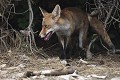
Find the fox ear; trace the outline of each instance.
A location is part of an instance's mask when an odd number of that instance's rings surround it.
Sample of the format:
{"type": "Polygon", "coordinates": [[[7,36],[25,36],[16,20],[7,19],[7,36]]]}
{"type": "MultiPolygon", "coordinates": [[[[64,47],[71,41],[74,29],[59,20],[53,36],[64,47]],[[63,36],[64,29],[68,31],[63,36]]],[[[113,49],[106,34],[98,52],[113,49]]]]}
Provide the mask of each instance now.
{"type": "Polygon", "coordinates": [[[57,4],[52,12],[53,16],[55,16],[56,18],[56,16],[60,17],[61,9],[59,5],[57,4]]]}
{"type": "Polygon", "coordinates": [[[49,13],[40,7],[39,8],[40,10],[43,16],[44,16],[45,13],[49,13]]]}

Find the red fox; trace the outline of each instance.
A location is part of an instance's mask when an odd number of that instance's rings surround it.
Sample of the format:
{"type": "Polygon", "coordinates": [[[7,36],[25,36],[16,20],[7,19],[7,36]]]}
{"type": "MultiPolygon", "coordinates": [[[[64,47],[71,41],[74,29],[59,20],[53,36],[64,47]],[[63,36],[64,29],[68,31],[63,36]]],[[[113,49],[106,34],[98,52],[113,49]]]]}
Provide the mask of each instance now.
{"type": "Polygon", "coordinates": [[[60,59],[66,59],[67,55],[66,50],[67,47],[69,42],[70,42],[71,36],[73,33],[73,32],[78,31],[79,35],[79,47],[85,50],[86,52],[86,58],[91,59],[92,57],[92,55],[90,51],[88,51],[87,37],[88,27],[91,26],[97,33],[97,34],[101,36],[105,43],[106,42],[112,50],[112,53],[115,53],[115,48],[108,35],[105,29],[104,24],[95,17],[90,15],[83,11],[77,8],[72,7],[66,8],[62,10],[61,9],[59,5],[56,5],[53,11],[51,12],[53,13],[48,13],[48,12],[40,8],[41,11],[43,16],[42,26],[42,30],[41,30],[39,35],[42,36],[40,37],[45,39],[43,40],[49,40],[53,33],[57,33],[55,34],[59,37],[58,38],[62,45],[63,51],[61,55],[60,59]]]}

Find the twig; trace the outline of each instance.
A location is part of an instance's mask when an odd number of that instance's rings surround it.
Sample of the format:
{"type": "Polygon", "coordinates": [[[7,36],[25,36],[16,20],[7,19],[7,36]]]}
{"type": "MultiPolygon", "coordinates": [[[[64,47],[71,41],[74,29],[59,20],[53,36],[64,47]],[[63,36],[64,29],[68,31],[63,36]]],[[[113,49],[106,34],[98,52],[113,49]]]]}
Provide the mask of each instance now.
{"type": "MultiPolygon", "coordinates": [[[[33,54],[33,52],[32,48],[33,50],[32,45],[32,41],[35,48],[36,49],[37,49],[38,50],[36,45],[34,37],[34,33],[32,29],[33,17],[33,13],[31,5],[31,0],[28,0],[29,12],[29,23],[28,27],[27,27],[30,32],[29,37],[30,45],[30,49],[33,54]]],[[[34,51],[38,52],[36,50],[34,51]]]]}
{"type": "Polygon", "coordinates": [[[95,36],[91,41],[89,44],[88,49],[89,52],[92,45],[96,40],[98,37],[99,36],[95,36]]]}
{"type": "Polygon", "coordinates": [[[60,43],[56,43],[51,46],[45,49],[44,50],[44,51],[48,50],[58,44],[60,43]]]}
{"type": "Polygon", "coordinates": [[[114,8],[116,1],[117,0],[114,0],[113,3],[112,7],[110,8],[106,18],[104,24],[105,22],[105,28],[106,26],[108,21],[114,8]]]}

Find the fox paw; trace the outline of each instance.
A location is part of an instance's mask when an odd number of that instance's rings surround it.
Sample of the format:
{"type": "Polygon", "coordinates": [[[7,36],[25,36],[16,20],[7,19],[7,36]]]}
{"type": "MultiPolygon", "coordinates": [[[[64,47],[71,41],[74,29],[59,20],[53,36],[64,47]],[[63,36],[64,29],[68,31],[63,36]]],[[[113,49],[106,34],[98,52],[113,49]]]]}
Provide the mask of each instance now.
{"type": "Polygon", "coordinates": [[[89,51],[87,51],[86,57],[88,60],[92,59],[92,53],[89,51]]]}
{"type": "Polygon", "coordinates": [[[67,61],[66,60],[62,60],[60,61],[63,65],[67,65],[67,61]]]}

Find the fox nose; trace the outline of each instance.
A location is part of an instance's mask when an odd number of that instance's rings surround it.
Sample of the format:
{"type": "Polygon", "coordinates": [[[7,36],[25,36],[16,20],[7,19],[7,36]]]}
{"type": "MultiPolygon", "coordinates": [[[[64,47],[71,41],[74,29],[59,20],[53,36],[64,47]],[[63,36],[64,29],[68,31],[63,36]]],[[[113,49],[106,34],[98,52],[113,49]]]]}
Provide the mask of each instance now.
{"type": "Polygon", "coordinates": [[[40,37],[43,38],[46,36],[43,34],[39,34],[40,37]]]}

